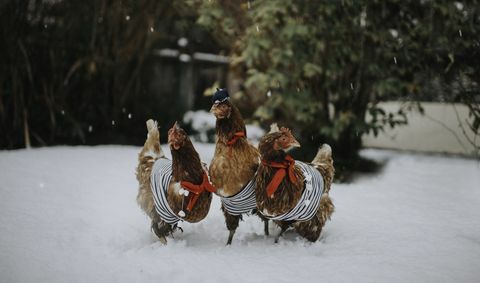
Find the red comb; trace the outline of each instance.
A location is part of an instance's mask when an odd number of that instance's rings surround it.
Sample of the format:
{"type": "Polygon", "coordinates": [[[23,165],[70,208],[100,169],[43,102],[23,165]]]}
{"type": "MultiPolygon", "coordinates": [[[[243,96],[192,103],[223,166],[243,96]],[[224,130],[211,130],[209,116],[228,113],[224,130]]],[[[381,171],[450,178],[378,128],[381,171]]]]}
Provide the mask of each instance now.
{"type": "Polygon", "coordinates": [[[280,130],[282,132],[287,134],[288,135],[292,135],[291,132],[291,130],[290,129],[285,127],[281,127],[280,130]]]}

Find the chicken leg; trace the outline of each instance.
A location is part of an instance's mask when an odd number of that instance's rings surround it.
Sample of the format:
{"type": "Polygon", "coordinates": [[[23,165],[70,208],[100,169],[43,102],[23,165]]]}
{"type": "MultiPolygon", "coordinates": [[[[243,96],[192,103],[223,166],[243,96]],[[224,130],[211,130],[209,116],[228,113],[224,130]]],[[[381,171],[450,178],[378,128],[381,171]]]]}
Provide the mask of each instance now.
{"type": "Polygon", "coordinates": [[[222,210],[224,214],[225,218],[225,222],[228,230],[229,230],[229,234],[227,242],[226,246],[227,245],[231,245],[233,237],[239,224],[239,222],[242,218],[242,216],[240,215],[235,215],[229,214],[227,210],[222,206],[222,210]]]}

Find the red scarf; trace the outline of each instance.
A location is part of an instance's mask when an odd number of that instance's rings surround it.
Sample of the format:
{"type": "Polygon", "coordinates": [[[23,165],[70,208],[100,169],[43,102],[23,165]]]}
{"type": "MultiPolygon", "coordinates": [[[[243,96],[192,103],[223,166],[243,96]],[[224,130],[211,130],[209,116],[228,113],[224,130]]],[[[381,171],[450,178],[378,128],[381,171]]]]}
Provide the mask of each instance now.
{"type": "Polygon", "coordinates": [[[232,152],[232,148],[233,146],[240,138],[245,137],[245,133],[243,131],[239,131],[239,132],[234,133],[233,137],[228,141],[227,140],[227,145],[229,148],[229,154],[231,157],[232,152]]]}
{"type": "Polygon", "coordinates": [[[182,187],[191,193],[192,193],[192,196],[190,196],[189,202],[187,206],[187,211],[191,211],[200,195],[202,193],[205,191],[214,192],[216,191],[215,187],[212,186],[209,181],[207,175],[204,171],[203,178],[202,184],[196,185],[190,182],[185,181],[181,181],[180,183],[182,187]]]}
{"type": "Polygon", "coordinates": [[[294,170],[295,160],[290,156],[288,154],[283,162],[268,162],[262,159],[262,165],[274,168],[278,168],[278,169],[273,177],[271,181],[266,188],[267,196],[271,198],[278,188],[280,184],[287,174],[288,169],[288,175],[290,182],[295,183],[297,180],[294,170]]]}
{"type": "Polygon", "coordinates": [[[227,140],[227,144],[228,146],[232,146],[236,143],[239,138],[244,137],[245,137],[245,133],[243,131],[239,131],[239,132],[234,133],[233,137],[228,141],[227,140]]]}

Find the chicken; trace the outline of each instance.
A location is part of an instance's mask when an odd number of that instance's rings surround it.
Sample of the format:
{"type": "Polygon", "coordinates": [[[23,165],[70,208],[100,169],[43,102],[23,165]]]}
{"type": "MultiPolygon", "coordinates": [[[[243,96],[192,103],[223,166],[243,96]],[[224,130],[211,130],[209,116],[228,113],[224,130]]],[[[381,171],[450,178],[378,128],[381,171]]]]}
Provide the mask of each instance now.
{"type": "MultiPolygon", "coordinates": [[[[216,135],[217,133],[215,153],[210,165],[209,171],[212,182],[217,190],[217,195],[220,196],[222,203],[222,210],[224,214],[227,228],[230,233],[226,244],[231,244],[236,229],[243,214],[248,213],[255,213],[256,208],[254,192],[254,177],[260,161],[258,150],[246,140],[246,128],[242,117],[239,110],[229,100],[229,96],[226,89],[217,90],[213,98],[213,105],[210,112],[214,114],[216,118],[216,135]]],[[[268,220],[265,219],[265,234],[268,235],[268,220]]]]}
{"type": "Polygon", "coordinates": [[[330,146],[325,144],[320,148],[316,156],[310,164],[294,160],[287,152],[292,148],[301,146],[288,128],[275,129],[275,125],[271,131],[260,140],[259,149],[262,160],[257,172],[255,193],[258,211],[265,217],[274,221],[281,228],[281,232],[274,238],[277,243],[279,238],[291,225],[303,237],[312,242],[318,239],[325,223],[331,216],[334,210],[334,206],[329,196],[329,192],[334,174],[334,169],[330,146]]]}
{"type": "Polygon", "coordinates": [[[139,189],[136,201],[151,219],[151,228],[162,243],[166,243],[166,237],[176,230],[178,221],[185,221],[193,223],[198,222],[205,218],[209,210],[212,198],[212,193],[216,190],[209,182],[206,170],[185,131],[177,126],[177,122],[168,132],[168,141],[172,156],[172,160],[167,160],[160,146],[157,123],[152,120],[147,120],[148,135],[144,146],[139,155],[139,163],[136,171],[139,184],[139,189]]]}

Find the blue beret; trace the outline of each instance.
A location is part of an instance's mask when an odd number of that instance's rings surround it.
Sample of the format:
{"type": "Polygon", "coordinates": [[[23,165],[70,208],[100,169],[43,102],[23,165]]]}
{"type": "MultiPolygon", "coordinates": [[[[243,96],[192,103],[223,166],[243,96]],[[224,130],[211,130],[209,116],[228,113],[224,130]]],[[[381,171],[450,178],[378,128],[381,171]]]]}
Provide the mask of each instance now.
{"type": "Polygon", "coordinates": [[[227,90],[226,88],[222,89],[218,89],[217,87],[217,90],[213,96],[212,98],[212,102],[213,104],[217,103],[221,103],[229,99],[229,95],[227,90]]]}

